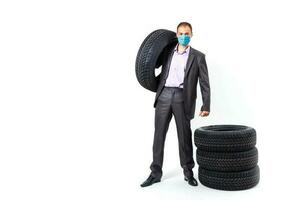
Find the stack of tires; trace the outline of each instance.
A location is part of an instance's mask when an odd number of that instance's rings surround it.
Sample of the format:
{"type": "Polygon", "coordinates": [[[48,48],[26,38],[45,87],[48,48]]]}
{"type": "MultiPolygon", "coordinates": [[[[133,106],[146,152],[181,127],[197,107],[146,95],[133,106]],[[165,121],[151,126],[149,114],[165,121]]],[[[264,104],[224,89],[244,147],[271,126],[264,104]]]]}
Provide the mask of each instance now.
{"type": "Polygon", "coordinates": [[[260,177],[260,173],[258,164],[258,151],[256,147],[256,133],[255,129],[247,126],[237,125],[212,125],[210,126],[206,126],[196,129],[194,133],[194,142],[197,148],[196,159],[199,166],[198,175],[199,181],[204,185],[211,188],[223,190],[242,190],[251,188],[258,184],[260,177]]]}

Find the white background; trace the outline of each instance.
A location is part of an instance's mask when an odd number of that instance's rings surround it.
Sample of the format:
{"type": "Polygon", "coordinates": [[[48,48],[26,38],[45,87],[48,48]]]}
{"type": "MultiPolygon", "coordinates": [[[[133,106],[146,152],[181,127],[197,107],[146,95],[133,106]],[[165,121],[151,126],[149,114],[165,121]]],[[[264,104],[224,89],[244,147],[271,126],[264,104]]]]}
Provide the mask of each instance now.
{"type": "MultiPolygon", "coordinates": [[[[299,23],[300,15],[298,1],[253,1],[230,0],[224,1],[164,1],[160,0],[144,1],[61,1],[11,1],[0,2],[0,199],[129,199],[284,199],[295,199],[299,198],[299,103],[300,32],[299,23]],[[191,122],[193,132],[197,127],[213,124],[242,124],[254,127],[257,132],[257,145],[259,152],[259,165],[261,169],[261,180],[258,186],[247,191],[231,192],[215,190],[203,186],[191,187],[184,181],[179,159],[175,122],[172,118],[166,141],[162,183],[141,189],[140,184],[149,176],[152,157],[152,147],[154,128],[154,93],[142,88],[135,77],[135,58],[140,45],[145,37],[152,31],[162,28],[175,31],[177,24],[185,20],[192,24],[194,36],[189,44],[206,54],[211,86],[211,115],[205,119],[198,116],[202,104],[199,86],[195,117],[191,122]]],[[[193,171],[197,178],[197,164],[193,171]]]]}

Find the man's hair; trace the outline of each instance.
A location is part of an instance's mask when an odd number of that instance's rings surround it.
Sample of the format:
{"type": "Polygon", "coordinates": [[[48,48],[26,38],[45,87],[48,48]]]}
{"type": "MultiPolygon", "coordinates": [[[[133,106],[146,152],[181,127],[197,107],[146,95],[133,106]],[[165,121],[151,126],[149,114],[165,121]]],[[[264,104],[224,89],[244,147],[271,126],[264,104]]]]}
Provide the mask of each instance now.
{"type": "Polygon", "coordinates": [[[177,27],[177,32],[178,30],[178,28],[181,26],[188,26],[191,30],[191,34],[192,32],[192,27],[190,23],[186,22],[180,22],[177,27]]]}

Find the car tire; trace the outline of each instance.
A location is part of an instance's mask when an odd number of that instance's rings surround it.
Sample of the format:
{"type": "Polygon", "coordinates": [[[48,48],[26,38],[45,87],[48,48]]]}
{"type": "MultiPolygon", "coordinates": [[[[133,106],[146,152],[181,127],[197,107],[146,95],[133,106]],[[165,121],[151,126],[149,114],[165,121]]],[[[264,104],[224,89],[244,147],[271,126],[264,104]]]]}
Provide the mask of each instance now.
{"type": "Polygon", "coordinates": [[[223,172],[207,170],[199,167],[198,174],[199,181],[204,185],[211,188],[222,190],[234,191],[235,190],[243,190],[251,188],[258,184],[260,177],[260,171],[259,166],[257,166],[253,168],[248,170],[236,172],[223,172]]]}
{"type": "Polygon", "coordinates": [[[246,126],[240,125],[213,125],[209,126],[205,126],[199,128],[194,131],[194,142],[197,148],[204,151],[224,152],[228,152],[245,151],[252,149],[256,144],[256,132],[254,128],[246,126]]]}
{"type": "Polygon", "coordinates": [[[136,57],[135,70],[137,79],[141,86],[155,93],[157,90],[160,79],[160,74],[156,76],[155,73],[155,69],[160,67],[163,63],[164,59],[165,51],[169,47],[177,45],[177,40],[176,33],[172,31],[164,29],[159,29],[150,33],[144,40],[141,45],[139,49],[136,57]]]}
{"type": "Polygon", "coordinates": [[[196,154],[196,159],[197,163],[201,168],[209,170],[220,171],[242,171],[247,170],[253,168],[257,165],[258,161],[258,151],[256,147],[246,151],[238,152],[211,152],[203,151],[199,149],[197,149],[196,154]]]}

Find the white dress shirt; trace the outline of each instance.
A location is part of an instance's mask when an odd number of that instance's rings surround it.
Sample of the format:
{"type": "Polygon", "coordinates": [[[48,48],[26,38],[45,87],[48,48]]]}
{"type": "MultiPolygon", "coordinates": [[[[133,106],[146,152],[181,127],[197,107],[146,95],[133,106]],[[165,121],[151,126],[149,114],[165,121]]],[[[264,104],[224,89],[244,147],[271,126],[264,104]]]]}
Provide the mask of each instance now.
{"type": "Polygon", "coordinates": [[[172,87],[178,87],[183,88],[184,74],[188,57],[190,49],[190,46],[189,46],[181,53],[178,52],[178,43],[174,49],[174,51],[175,51],[172,58],[168,75],[165,85],[165,86],[172,87]]]}

